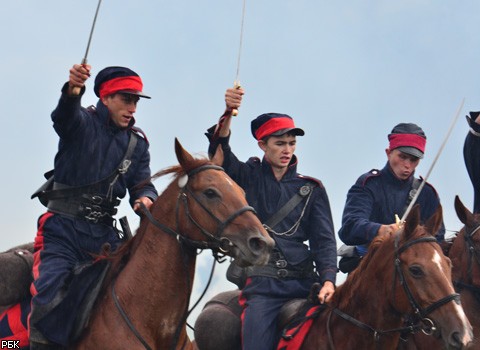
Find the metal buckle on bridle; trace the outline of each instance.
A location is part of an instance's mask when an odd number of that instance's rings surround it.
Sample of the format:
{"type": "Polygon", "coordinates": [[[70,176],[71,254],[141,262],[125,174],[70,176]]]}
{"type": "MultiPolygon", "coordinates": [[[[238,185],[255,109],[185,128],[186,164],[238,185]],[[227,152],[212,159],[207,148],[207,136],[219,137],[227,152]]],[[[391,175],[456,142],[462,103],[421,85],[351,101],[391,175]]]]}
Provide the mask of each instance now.
{"type": "Polygon", "coordinates": [[[432,335],[437,329],[434,322],[431,319],[427,318],[422,318],[421,321],[423,325],[421,328],[421,331],[426,335],[432,335]]]}
{"type": "Polygon", "coordinates": [[[223,253],[228,253],[233,246],[234,246],[232,242],[227,238],[225,237],[221,237],[219,240],[219,250],[223,253]]]}

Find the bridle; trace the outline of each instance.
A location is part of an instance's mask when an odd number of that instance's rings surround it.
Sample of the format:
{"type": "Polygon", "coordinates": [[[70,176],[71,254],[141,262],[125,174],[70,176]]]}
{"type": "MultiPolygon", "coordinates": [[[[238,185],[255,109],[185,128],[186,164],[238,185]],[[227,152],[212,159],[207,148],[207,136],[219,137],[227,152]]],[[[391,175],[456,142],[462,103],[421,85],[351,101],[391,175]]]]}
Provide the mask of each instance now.
{"type": "MultiPolygon", "coordinates": [[[[178,182],[180,189],[177,199],[175,212],[176,224],[175,230],[158,221],[144,205],[140,203],[144,215],[153,225],[162,231],[176,238],[182,248],[186,246],[193,249],[211,249],[215,260],[221,262],[224,257],[235,245],[229,239],[223,236],[225,229],[239,216],[247,212],[253,212],[256,216],[256,212],[253,207],[247,205],[234,212],[224,220],[219,219],[205,204],[202,200],[192,192],[188,185],[190,179],[202,171],[211,170],[225,171],[221,166],[206,164],[192,170],[180,177],[178,182]],[[189,203],[189,196],[217,223],[217,231],[213,234],[199,224],[197,220],[191,215],[189,203]],[[180,218],[180,207],[183,206],[185,214],[189,220],[206,238],[206,240],[194,240],[181,233],[179,228],[180,218]]],[[[132,332],[142,344],[146,350],[152,349],[145,340],[139,333],[120,304],[115,291],[115,280],[112,285],[112,297],[117,309],[132,332]]],[[[188,316],[188,297],[187,302],[186,309],[176,329],[174,341],[171,347],[176,348],[182,325],[188,316]]],[[[188,290],[190,290],[190,282],[187,271],[187,262],[183,253],[184,261],[185,275],[187,282],[188,290]]]]}
{"type": "Polygon", "coordinates": [[[465,288],[477,294],[480,294],[480,287],[473,284],[473,265],[474,259],[480,267],[480,259],[479,252],[475,249],[475,245],[473,240],[473,236],[480,230],[480,224],[478,224],[470,230],[465,225],[464,238],[466,245],[468,256],[467,279],[467,283],[460,281],[454,281],[454,284],[457,289],[465,288]]]}
{"type": "Polygon", "coordinates": [[[400,254],[413,245],[418,243],[429,242],[437,243],[436,237],[424,237],[413,240],[406,243],[402,246],[398,248],[400,234],[395,239],[395,265],[396,273],[398,274],[401,285],[402,285],[411,306],[414,311],[413,316],[413,320],[409,320],[411,328],[416,323],[420,322],[422,325],[421,329],[424,334],[431,335],[436,331],[435,323],[430,318],[426,317],[435,310],[453,300],[458,304],[460,304],[460,295],[457,293],[453,293],[444,297],[425,308],[422,308],[415,299],[407,283],[403,272],[401,266],[400,254]]]}
{"type": "MultiPolygon", "coordinates": [[[[456,293],[444,297],[423,309],[415,299],[406,281],[406,279],[401,267],[400,254],[415,244],[430,242],[437,242],[436,238],[432,237],[423,237],[410,241],[399,247],[400,234],[395,237],[395,257],[394,261],[395,267],[395,275],[398,274],[398,278],[406,294],[413,311],[413,317],[408,318],[409,324],[403,327],[386,330],[378,330],[360,321],[336,308],[333,309],[328,318],[327,323],[327,330],[330,348],[335,349],[329,326],[332,312],[360,328],[370,331],[374,335],[375,345],[379,341],[381,336],[398,332],[402,334],[406,332],[413,333],[421,331],[427,335],[431,335],[436,330],[435,323],[427,316],[435,310],[453,300],[459,304],[460,302],[460,295],[456,293]]],[[[397,280],[395,276],[393,284],[393,290],[395,295],[395,284],[397,280]]]]}
{"type": "Polygon", "coordinates": [[[224,171],[223,167],[207,164],[194,169],[189,172],[185,175],[186,179],[184,179],[185,185],[181,187],[177,200],[175,216],[176,216],[176,231],[156,220],[147,208],[142,206],[143,212],[149,221],[160,230],[173,236],[180,242],[192,248],[199,249],[212,249],[217,262],[220,259],[219,254],[224,254],[229,252],[234,245],[228,238],[222,236],[226,227],[238,217],[246,212],[252,212],[256,214],[255,208],[247,205],[236,211],[223,221],[218,218],[190,189],[188,185],[189,179],[201,172],[207,170],[215,170],[224,171]],[[216,222],[218,226],[214,235],[200,225],[193,217],[190,212],[188,200],[189,196],[216,222]],[[179,215],[180,204],[183,204],[186,215],[191,223],[193,223],[202,233],[206,237],[206,241],[200,240],[192,240],[185,235],[179,232],[179,226],[180,220],[179,215]]]}

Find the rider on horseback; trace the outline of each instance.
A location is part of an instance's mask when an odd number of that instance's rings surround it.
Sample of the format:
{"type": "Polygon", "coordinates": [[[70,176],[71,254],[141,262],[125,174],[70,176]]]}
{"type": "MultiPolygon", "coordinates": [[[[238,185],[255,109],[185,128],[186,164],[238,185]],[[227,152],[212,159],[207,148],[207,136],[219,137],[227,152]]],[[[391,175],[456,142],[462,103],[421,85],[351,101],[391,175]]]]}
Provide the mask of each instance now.
{"type": "MultiPolygon", "coordinates": [[[[388,159],[387,163],[382,170],[374,169],[360,176],[348,192],[342,220],[342,226],[339,231],[339,237],[346,244],[355,246],[356,256],[344,258],[340,261],[340,269],[346,273],[351,271],[358,265],[359,259],[366,254],[369,245],[376,235],[394,233],[399,227],[395,220],[395,215],[402,216],[413,198],[421,180],[414,177],[414,172],[424,154],[426,143],[426,137],[424,131],[414,123],[401,123],[396,125],[388,136],[389,144],[385,151],[388,159]]],[[[427,183],[418,197],[417,202],[421,207],[421,216],[422,222],[432,216],[441,202],[433,186],[427,183]]],[[[443,240],[445,229],[443,223],[441,228],[436,234],[438,240],[443,240]]]]}
{"type": "Polygon", "coordinates": [[[134,127],[135,122],[134,115],[139,97],[150,98],[142,93],[143,85],[139,75],[125,67],[108,67],[100,71],[95,80],[94,92],[100,99],[95,107],[83,108],[80,104],[85,88],[84,84],[90,75],[90,66],[76,64],[70,70],[69,80],[63,87],[58,105],[52,114],[53,126],[60,138],[53,174],[53,189],[40,194],[40,199],[47,203],[48,211],[39,218],[37,235],[35,239],[35,249],[33,273],[34,281],[31,286],[32,298],[32,311],[29,318],[29,335],[32,349],[57,349],[67,345],[69,334],[62,326],[48,330],[47,324],[56,324],[47,318],[52,309],[64,308],[65,312],[75,317],[77,304],[61,306],[73,271],[93,260],[93,254],[100,254],[103,245],[108,243],[113,250],[123,242],[115,225],[116,208],[128,189],[133,210],[139,210],[141,201],[148,208],[157,197],[157,192],[151,182],[138,186],[145,180],[150,178],[150,167],[149,144],[141,131],[134,127]],[[74,89],[81,89],[79,94],[74,89]]]}
{"type": "Polygon", "coordinates": [[[319,180],[298,174],[296,169],[297,159],[294,153],[296,146],[296,136],[303,136],[305,131],[296,127],[292,118],[287,115],[274,113],[262,114],[251,122],[252,133],[264,153],[263,159],[252,157],[245,163],[238,160],[231,150],[229,140],[232,111],[240,106],[244,90],[240,88],[227,89],[225,100],[227,109],[217,125],[208,130],[207,135],[210,141],[209,153],[214,154],[218,146],[222,147],[225,158],[223,166],[225,170],[246,192],[247,201],[253,206],[268,232],[274,238],[276,246],[267,265],[248,268],[246,285],[243,289],[240,300],[244,308],[242,331],[244,349],[273,349],[280,339],[280,332],[277,328],[277,316],[282,306],[291,299],[308,297],[313,282],[320,282],[322,286],[318,296],[321,303],[329,302],[334,294],[337,268],[336,257],[336,243],[329,201],[325,189],[319,180]],[[309,247],[302,242],[309,241],[309,247]]]}

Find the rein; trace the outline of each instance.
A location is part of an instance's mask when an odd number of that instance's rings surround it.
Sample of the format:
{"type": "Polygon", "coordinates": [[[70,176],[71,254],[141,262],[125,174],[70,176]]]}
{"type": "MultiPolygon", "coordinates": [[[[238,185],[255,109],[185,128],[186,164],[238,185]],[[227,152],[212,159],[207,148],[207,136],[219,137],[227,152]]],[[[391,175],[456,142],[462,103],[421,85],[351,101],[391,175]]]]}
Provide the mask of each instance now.
{"type": "MultiPolygon", "coordinates": [[[[154,218],[151,213],[141,201],[140,204],[142,210],[148,220],[156,227],[162,231],[176,238],[183,250],[183,245],[197,249],[212,249],[215,261],[222,262],[222,259],[230,250],[235,245],[227,238],[222,236],[226,227],[238,217],[246,212],[251,212],[256,213],[253,207],[249,206],[245,206],[236,211],[223,221],[218,218],[188,187],[189,178],[205,170],[215,170],[224,171],[223,167],[207,164],[194,169],[185,175],[186,178],[180,178],[179,185],[181,189],[177,199],[175,216],[176,218],[176,231],[154,218]],[[193,217],[190,212],[188,200],[188,196],[192,197],[197,204],[217,223],[218,227],[216,233],[212,234],[200,225],[193,217]],[[186,235],[179,233],[179,212],[180,204],[183,204],[186,216],[200,231],[206,237],[207,241],[189,239],[186,235]]],[[[139,333],[120,304],[114,288],[115,282],[112,285],[112,297],[116,307],[122,317],[132,332],[142,344],[146,350],[152,349],[145,340],[139,333]]],[[[175,348],[180,334],[181,327],[192,310],[188,310],[189,297],[188,295],[186,308],[182,318],[177,327],[172,347],[175,348]]],[[[190,280],[187,273],[185,273],[188,289],[191,290],[190,280]]],[[[187,269],[187,262],[185,258],[185,254],[182,254],[185,272],[187,269]]]]}
{"type": "Polygon", "coordinates": [[[447,296],[435,302],[423,310],[415,299],[407,283],[401,267],[400,254],[415,244],[427,242],[437,242],[436,238],[432,237],[423,237],[410,241],[399,247],[399,240],[400,234],[395,237],[395,273],[399,275],[399,279],[410,303],[413,309],[416,322],[410,320],[408,325],[403,327],[386,330],[379,330],[374,328],[343,312],[337,308],[333,308],[327,321],[327,329],[329,345],[333,349],[335,349],[330,330],[330,317],[334,313],[347,321],[360,328],[372,332],[375,343],[378,347],[378,342],[382,336],[397,332],[403,333],[405,332],[414,333],[420,330],[427,335],[431,335],[436,329],[434,322],[426,316],[438,308],[453,300],[460,304],[460,295],[456,293],[447,296]]]}

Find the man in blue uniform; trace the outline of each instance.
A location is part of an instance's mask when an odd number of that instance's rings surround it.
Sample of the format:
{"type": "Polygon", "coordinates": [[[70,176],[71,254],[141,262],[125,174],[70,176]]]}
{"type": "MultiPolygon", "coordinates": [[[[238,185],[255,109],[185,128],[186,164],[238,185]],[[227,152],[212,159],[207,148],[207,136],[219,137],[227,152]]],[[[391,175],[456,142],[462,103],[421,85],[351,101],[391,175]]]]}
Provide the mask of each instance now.
{"type": "Polygon", "coordinates": [[[469,132],[466,137],[464,145],[464,161],[474,189],[474,202],[473,213],[480,213],[480,112],[470,112],[469,116],[466,117],[470,128],[469,132]]]}
{"type": "MultiPolygon", "coordinates": [[[[342,226],[339,232],[339,237],[345,244],[354,246],[358,256],[361,257],[367,253],[369,243],[378,235],[394,233],[399,228],[395,219],[395,215],[401,218],[420,183],[414,176],[415,169],[424,155],[426,143],[426,137],[424,131],[414,123],[401,123],[396,125],[388,136],[389,144],[385,151],[388,159],[387,163],[383,169],[379,170],[374,169],[360,176],[356,182],[350,189],[348,193],[342,219],[342,226]]],[[[426,182],[416,202],[420,205],[422,222],[426,220],[433,215],[440,203],[439,198],[434,188],[426,182]]],[[[443,240],[445,230],[443,226],[437,233],[437,240],[443,240]]],[[[340,260],[340,267],[344,273],[355,267],[344,267],[340,260]]]]}
{"type": "Polygon", "coordinates": [[[246,192],[247,201],[255,208],[260,219],[276,242],[276,246],[269,262],[266,266],[249,268],[246,286],[242,289],[241,302],[244,306],[242,330],[242,345],[245,350],[261,349],[266,350],[274,349],[280,337],[276,322],[278,313],[282,305],[290,299],[307,297],[313,282],[320,282],[322,286],[318,296],[321,303],[330,301],[334,293],[337,268],[336,257],[336,245],[329,201],[325,189],[320,181],[297,173],[297,159],[294,154],[296,147],[296,136],[303,136],[305,131],[296,127],[292,118],[284,114],[272,113],[262,114],[251,122],[251,131],[263,153],[263,159],[252,157],[245,163],[238,160],[230,148],[229,141],[232,110],[239,108],[244,93],[244,89],[228,89],[225,96],[226,110],[217,125],[208,130],[207,135],[210,141],[209,153],[213,154],[218,146],[222,147],[225,159],[223,165],[226,171],[246,192]],[[304,244],[308,240],[309,246],[304,244]]]}
{"type": "MultiPolygon", "coordinates": [[[[113,217],[121,200],[129,190],[130,202],[134,210],[138,210],[141,202],[148,208],[157,197],[157,193],[150,180],[150,166],[149,145],[143,133],[135,127],[134,115],[139,98],[151,98],[143,94],[143,84],[137,73],[125,67],[108,67],[100,71],[95,80],[94,92],[99,98],[96,107],[82,108],[81,98],[85,90],[85,82],[90,75],[90,65],[74,65],[70,70],[69,81],[63,86],[59,103],[51,115],[54,128],[60,139],[54,165],[53,190],[44,194],[44,202],[48,201],[48,211],[39,218],[35,247],[33,274],[35,279],[31,286],[32,298],[32,311],[29,318],[29,335],[32,349],[60,349],[67,345],[69,334],[63,326],[50,329],[46,326],[50,311],[60,305],[65,296],[73,271],[93,260],[95,254],[101,253],[102,247],[107,243],[113,251],[122,242],[113,217]]],[[[77,305],[65,306],[70,314],[75,317],[77,305]]]]}

